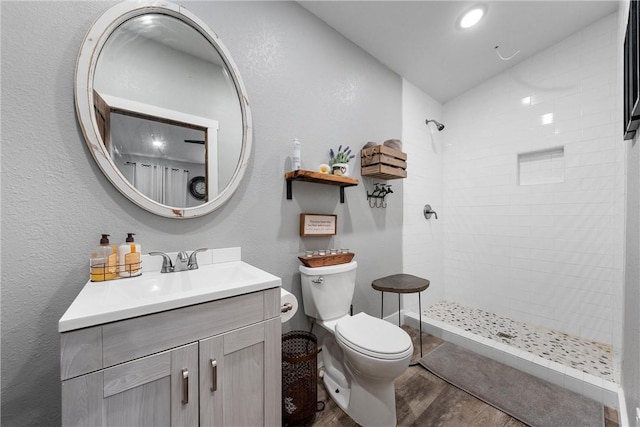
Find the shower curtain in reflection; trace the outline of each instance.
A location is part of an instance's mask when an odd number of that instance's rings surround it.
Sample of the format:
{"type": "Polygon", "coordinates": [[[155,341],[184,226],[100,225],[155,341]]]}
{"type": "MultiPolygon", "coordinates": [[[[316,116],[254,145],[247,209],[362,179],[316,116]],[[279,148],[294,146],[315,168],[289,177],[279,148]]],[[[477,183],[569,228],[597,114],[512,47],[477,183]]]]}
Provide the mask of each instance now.
{"type": "Polygon", "coordinates": [[[133,183],[136,188],[145,195],[153,200],[162,202],[162,175],[160,171],[161,168],[156,165],[146,164],[138,162],[135,166],[134,180],[133,183]]]}
{"type": "Polygon", "coordinates": [[[156,201],[169,206],[183,207],[187,206],[187,185],[189,177],[189,171],[182,169],[178,169],[159,165],[136,162],[136,163],[128,163],[122,172],[128,178],[131,176],[130,180],[137,189],[146,196],[156,201]]]}
{"type": "Polygon", "coordinates": [[[187,170],[172,168],[165,168],[164,173],[164,189],[163,193],[164,199],[164,204],[170,206],[183,207],[187,206],[187,190],[188,172],[187,170]]]}

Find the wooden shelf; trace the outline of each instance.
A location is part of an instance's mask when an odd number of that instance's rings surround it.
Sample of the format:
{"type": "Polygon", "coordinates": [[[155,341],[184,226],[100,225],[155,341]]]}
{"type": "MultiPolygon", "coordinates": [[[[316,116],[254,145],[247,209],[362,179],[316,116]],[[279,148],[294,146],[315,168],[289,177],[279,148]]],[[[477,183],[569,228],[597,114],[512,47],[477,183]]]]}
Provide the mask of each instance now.
{"type": "Polygon", "coordinates": [[[309,182],[328,185],[339,186],[340,188],[340,202],[344,203],[344,187],[358,186],[359,182],[357,179],[349,177],[322,173],[313,171],[303,170],[297,170],[285,173],[285,177],[287,184],[287,199],[292,200],[292,181],[298,181],[309,182]]]}

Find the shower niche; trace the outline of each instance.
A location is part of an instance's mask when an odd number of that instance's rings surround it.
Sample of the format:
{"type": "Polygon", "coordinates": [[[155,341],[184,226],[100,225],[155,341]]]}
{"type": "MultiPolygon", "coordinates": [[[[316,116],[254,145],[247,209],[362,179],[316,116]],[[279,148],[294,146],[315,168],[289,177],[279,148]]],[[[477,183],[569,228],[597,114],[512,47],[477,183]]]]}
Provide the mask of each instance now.
{"type": "Polygon", "coordinates": [[[560,183],[565,181],[565,166],[564,147],[560,147],[551,149],[522,153],[518,154],[518,184],[521,186],[545,184],[560,183]]]}

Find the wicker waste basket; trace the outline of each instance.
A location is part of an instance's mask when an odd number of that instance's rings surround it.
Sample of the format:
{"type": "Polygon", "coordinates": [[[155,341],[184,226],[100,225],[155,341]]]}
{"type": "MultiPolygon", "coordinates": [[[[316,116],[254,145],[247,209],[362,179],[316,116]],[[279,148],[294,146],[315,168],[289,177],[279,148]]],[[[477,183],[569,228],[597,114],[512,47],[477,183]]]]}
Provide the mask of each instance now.
{"type": "Polygon", "coordinates": [[[317,409],[317,356],[318,352],[317,339],[312,333],[304,331],[291,331],[282,335],[282,414],[284,426],[291,426],[308,425],[314,421],[317,409]]]}

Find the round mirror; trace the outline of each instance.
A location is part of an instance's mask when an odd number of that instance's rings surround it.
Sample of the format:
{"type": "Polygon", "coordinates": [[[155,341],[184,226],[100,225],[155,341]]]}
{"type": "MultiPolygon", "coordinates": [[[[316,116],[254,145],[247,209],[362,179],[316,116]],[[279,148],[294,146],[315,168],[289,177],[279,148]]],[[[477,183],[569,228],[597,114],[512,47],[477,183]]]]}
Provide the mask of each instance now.
{"type": "Polygon", "coordinates": [[[232,196],[244,174],[251,148],[251,117],[245,89],[236,66],[218,37],[203,22],[180,6],[168,3],[159,6],[155,3],[124,2],[108,10],[92,26],[83,42],[76,68],[75,97],[77,113],[87,143],[98,165],[115,187],[132,201],[146,210],[165,217],[184,218],[201,216],[218,208],[232,196]]]}

